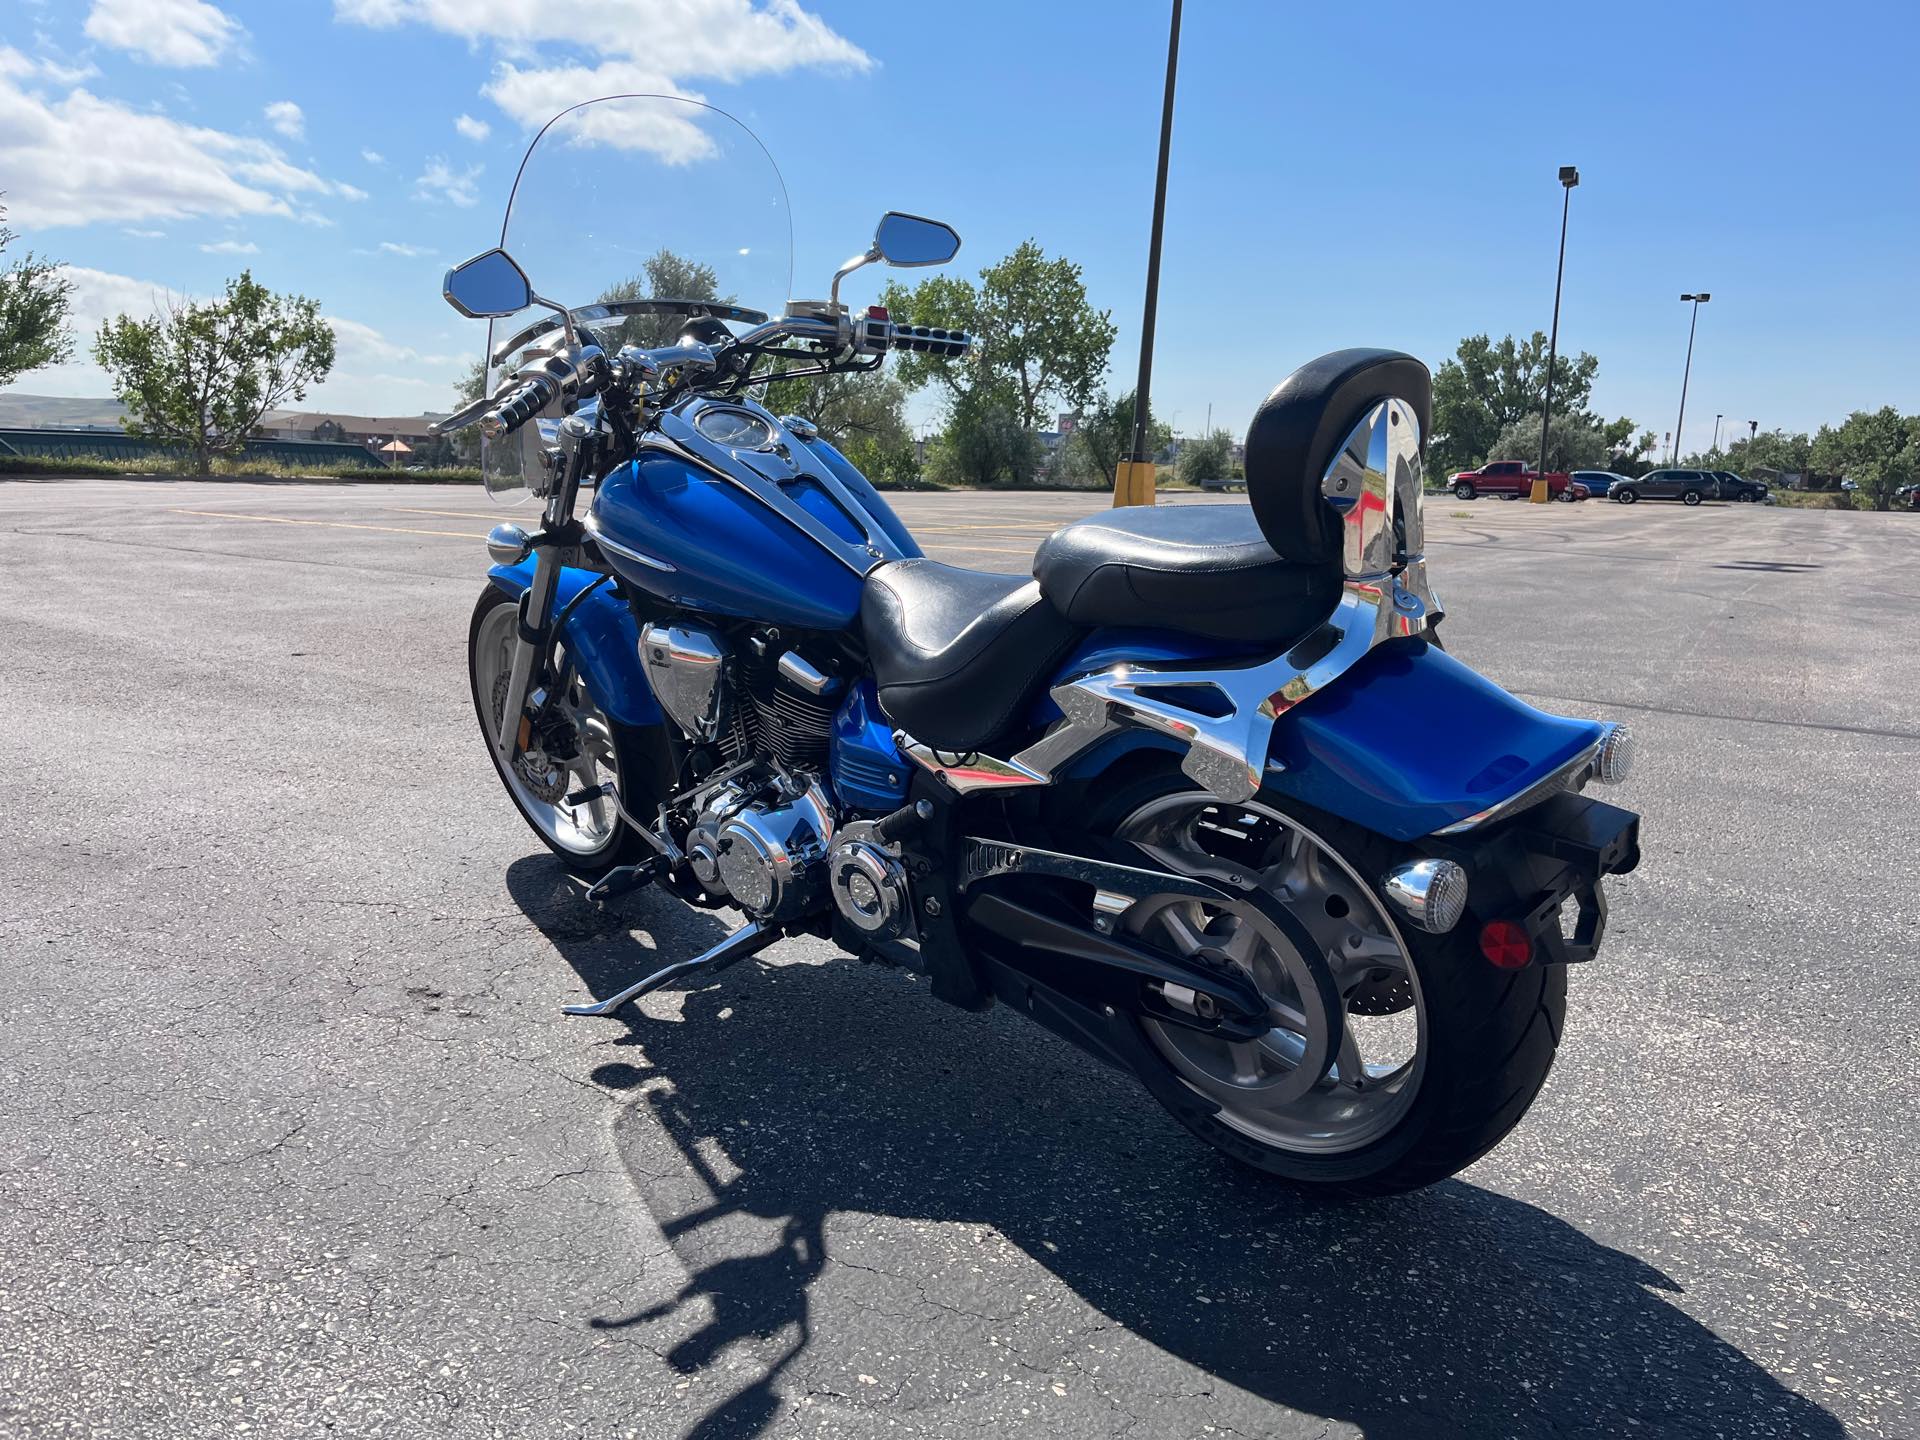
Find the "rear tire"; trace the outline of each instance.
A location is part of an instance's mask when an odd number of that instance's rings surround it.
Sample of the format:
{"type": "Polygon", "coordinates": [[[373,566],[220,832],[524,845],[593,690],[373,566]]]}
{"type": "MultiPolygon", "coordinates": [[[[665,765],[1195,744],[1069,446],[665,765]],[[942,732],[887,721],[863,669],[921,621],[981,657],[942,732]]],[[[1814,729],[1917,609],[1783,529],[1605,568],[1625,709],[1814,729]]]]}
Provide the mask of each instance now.
{"type": "MultiPolygon", "coordinates": [[[[1382,1134],[1361,1129],[1351,1148],[1337,1148],[1322,1134],[1297,1147],[1274,1143],[1222,1118],[1228,1109],[1198,1090],[1164,1057],[1141,1020],[1144,1047],[1136,1072],[1149,1091],[1193,1133],[1239,1163],[1307,1191],[1336,1198],[1375,1196],[1420,1188],[1450,1176],[1490,1151],[1516,1126],[1539,1092],[1553,1064],[1565,1018],[1566,974],[1563,967],[1534,965],[1516,972],[1495,969],[1481,956],[1475,938],[1479,925],[1470,911],[1448,935],[1431,935],[1389,920],[1412,963],[1412,991],[1420,1028],[1415,1091],[1382,1134]]],[[[1314,836],[1356,875],[1371,878],[1405,854],[1403,848],[1351,825],[1266,796],[1256,804],[1314,836]]],[[[1125,828],[1129,817],[1193,786],[1179,773],[1157,772],[1121,785],[1097,804],[1090,828],[1105,834],[1125,828]]],[[[1369,891],[1382,916],[1390,911],[1369,891]]]]}
{"type": "Polygon", "coordinates": [[[1702,503],[1703,496],[1701,491],[1694,490],[1687,490],[1682,497],[1683,503],[1690,507],[1697,506],[1702,503]]]}

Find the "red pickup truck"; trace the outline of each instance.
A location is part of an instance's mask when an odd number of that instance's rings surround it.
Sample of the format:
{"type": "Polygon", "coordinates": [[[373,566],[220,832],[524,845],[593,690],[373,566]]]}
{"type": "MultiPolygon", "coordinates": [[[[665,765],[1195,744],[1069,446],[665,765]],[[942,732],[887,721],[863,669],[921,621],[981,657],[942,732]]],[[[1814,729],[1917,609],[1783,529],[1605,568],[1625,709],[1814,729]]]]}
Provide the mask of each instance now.
{"type": "MultiPolygon", "coordinates": [[[[1458,499],[1468,500],[1480,495],[1498,495],[1510,498],[1530,496],[1535,479],[1543,478],[1522,461],[1492,461],[1475,470],[1456,473],[1450,480],[1451,489],[1458,499]]],[[[1544,475],[1552,500],[1569,502],[1587,498],[1589,491],[1565,472],[1551,472],[1544,475]]]]}

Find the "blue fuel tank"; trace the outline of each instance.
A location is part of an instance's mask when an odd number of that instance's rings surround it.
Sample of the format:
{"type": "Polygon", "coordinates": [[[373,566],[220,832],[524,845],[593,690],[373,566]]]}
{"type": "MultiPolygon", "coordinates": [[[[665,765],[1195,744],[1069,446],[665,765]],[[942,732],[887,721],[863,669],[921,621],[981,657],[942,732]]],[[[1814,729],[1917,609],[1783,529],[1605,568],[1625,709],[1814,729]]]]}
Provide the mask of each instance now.
{"type": "Polygon", "coordinates": [[[801,439],[752,403],[698,401],[667,414],[636,457],[601,481],[587,524],[622,580],[683,609],[812,629],[843,630],[856,622],[865,574],[882,563],[922,553],[889,506],[864,477],[823,439],[801,439]],[[728,445],[710,436],[751,437],[755,445],[728,445]]]}

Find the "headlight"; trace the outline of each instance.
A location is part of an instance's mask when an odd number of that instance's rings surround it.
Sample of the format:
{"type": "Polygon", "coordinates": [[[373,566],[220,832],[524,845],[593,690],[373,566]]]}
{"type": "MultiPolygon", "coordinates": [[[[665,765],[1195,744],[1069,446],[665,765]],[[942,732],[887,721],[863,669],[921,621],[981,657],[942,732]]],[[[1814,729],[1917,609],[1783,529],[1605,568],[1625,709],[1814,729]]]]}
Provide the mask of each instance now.
{"type": "Polygon", "coordinates": [[[1616,784],[1625,780],[1631,772],[1633,759],[1633,738],[1629,727],[1623,723],[1613,723],[1602,743],[1594,768],[1594,777],[1603,783],[1616,784]]]}

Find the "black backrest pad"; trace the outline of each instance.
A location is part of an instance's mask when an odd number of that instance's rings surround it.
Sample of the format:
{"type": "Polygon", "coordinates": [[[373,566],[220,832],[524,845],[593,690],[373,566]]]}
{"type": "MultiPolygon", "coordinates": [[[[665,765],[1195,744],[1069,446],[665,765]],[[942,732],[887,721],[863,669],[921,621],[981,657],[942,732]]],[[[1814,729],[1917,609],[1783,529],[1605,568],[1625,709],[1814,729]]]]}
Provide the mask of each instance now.
{"type": "Polygon", "coordinates": [[[1322,496],[1321,481],[1329,463],[1352,429],[1375,403],[1392,396],[1411,407],[1418,418],[1423,453],[1431,423],[1431,378],[1423,362],[1401,352],[1357,348],[1333,352],[1302,365],[1277,386],[1255,415],[1246,440],[1245,470],[1250,503],[1266,540],[1283,558],[1303,564],[1339,566],[1341,554],[1341,516],[1322,496]]]}

